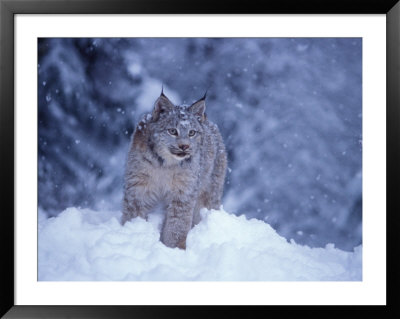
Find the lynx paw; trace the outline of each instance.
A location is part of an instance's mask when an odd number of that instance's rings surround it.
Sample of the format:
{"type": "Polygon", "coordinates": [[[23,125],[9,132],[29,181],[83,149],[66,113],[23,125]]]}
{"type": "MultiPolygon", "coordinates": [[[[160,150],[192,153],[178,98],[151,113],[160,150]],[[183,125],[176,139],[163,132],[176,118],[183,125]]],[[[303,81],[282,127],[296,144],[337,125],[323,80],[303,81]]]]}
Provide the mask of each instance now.
{"type": "Polygon", "coordinates": [[[186,250],[186,239],[187,238],[183,239],[179,242],[178,241],[177,247],[181,249],[186,250]]]}

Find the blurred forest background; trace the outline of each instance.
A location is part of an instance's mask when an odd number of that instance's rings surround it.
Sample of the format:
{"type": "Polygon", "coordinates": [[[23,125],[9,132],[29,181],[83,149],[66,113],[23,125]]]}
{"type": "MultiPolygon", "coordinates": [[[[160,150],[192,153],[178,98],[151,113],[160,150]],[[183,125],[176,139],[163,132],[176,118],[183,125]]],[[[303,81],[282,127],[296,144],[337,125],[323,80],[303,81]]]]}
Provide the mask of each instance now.
{"type": "Polygon", "coordinates": [[[38,174],[39,208],[49,216],[55,216],[67,207],[120,210],[125,160],[134,126],[143,114],[150,111],[164,84],[164,93],[176,104],[189,104],[201,97],[207,88],[207,115],[220,129],[227,148],[229,161],[223,201],[224,208],[229,212],[266,221],[284,237],[312,247],[322,247],[331,242],[343,250],[351,250],[362,242],[362,40],[358,38],[106,38],[95,39],[43,38],[38,40],[38,174]]]}

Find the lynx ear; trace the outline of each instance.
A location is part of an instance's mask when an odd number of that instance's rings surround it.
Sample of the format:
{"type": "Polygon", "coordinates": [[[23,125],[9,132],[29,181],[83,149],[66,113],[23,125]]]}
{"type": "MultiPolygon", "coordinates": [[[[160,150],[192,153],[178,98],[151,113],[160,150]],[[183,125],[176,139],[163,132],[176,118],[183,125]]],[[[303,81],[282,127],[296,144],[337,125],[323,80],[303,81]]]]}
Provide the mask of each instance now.
{"type": "Polygon", "coordinates": [[[201,99],[191,105],[188,109],[195,115],[196,115],[201,122],[205,120],[205,107],[206,109],[205,103],[206,93],[201,99]]]}
{"type": "Polygon", "coordinates": [[[164,95],[163,91],[162,91],[160,96],[156,101],[154,105],[154,107],[152,115],[153,120],[158,120],[159,116],[164,112],[169,111],[167,110],[172,110],[174,107],[173,103],[164,95]]]}

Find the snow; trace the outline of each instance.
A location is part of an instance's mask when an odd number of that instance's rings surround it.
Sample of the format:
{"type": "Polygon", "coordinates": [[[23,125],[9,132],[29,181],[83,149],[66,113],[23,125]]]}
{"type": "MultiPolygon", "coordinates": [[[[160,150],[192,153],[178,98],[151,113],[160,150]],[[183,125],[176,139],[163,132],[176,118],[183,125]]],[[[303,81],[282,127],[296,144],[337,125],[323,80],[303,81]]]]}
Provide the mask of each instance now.
{"type": "Polygon", "coordinates": [[[362,246],[355,247],[352,252],[336,249],[332,243],[322,248],[313,248],[297,244],[292,238],[289,242],[265,222],[227,213],[222,207],[218,210],[202,210],[202,221],[189,232],[187,240],[187,249],[168,248],[159,241],[159,235],[162,219],[160,212],[150,215],[148,222],[140,218],[136,218],[122,226],[119,221],[121,213],[117,211],[97,211],[72,207],[65,210],[56,217],[46,218],[45,212],[39,210],[38,227],[38,277],[40,281],[360,281],[362,277],[362,246]]]}

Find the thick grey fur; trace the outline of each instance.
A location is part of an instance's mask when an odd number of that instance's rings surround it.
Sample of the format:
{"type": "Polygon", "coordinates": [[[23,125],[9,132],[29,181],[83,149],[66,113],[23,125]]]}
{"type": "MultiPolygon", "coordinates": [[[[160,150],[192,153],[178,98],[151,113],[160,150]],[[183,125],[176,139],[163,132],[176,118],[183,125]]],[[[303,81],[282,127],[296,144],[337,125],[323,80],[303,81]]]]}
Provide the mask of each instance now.
{"type": "Polygon", "coordinates": [[[227,163],[226,150],[220,133],[217,126],[208,120],[205,111],[205,97],[189,106],[175,106],[162,92],[160,96],[155,102],[153,112],[144,116],[135,129],[129,151],[126,165],[124,191],[122,224],[138,216],[147,219],[148,213],[161,204],[165,211],[165,215],[160,236],[161,241],[168,247],[186,248],[186,237],[191,228],[199,222],[201,218],[199,212],[201,208],[214,209],[220,208],[227,163]]]}

